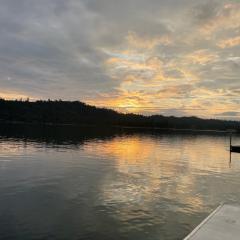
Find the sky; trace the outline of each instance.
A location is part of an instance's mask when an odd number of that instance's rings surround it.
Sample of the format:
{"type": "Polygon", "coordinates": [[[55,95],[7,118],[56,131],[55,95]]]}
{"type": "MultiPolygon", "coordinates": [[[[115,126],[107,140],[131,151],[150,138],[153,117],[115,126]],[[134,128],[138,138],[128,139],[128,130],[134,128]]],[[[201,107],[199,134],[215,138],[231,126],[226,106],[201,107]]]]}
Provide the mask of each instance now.
{"type": "Polygon", "coordinates": [[[240,0],[106,0],[0,0],[0,97],[8,99],[50,99],[77,100],[98,106],[112,108],[119,111],[139,113],[147,115],[156,114],[183,116],[197,116],[207,118],[240,119],[240,0]]]}

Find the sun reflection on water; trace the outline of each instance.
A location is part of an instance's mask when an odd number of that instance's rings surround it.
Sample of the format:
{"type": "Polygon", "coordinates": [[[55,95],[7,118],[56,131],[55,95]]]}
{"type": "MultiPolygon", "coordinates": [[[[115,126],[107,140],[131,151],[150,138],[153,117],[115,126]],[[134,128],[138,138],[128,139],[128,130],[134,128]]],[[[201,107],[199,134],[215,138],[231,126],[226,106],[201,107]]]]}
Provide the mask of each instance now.
{"type": "MultiPolygon", "coordinates": [[[[211,144],[203,137],[199,136],[173,136],[161,135],[157,137],[144,137],[140,136],[117,137],[110,141],[94,143],[85,146],[85,150],[90,154],[101,153],[102,156],[115,161],[116,172],[106,175],[102,185],[102,192],[101,199],[104,205],[118,205],[118,209],[122,209],[116,213],[120,219],[129,220],[134,216],[134,209],[138,206],[143,210],[142,214],[144,215],[146,211],[154,212],[154,208],[164,202],[165,210],[168,208],[174,209],[178,212],[203,212],[208,210],[209,206],[206,202],[205,191],[209,191],[209,200],[211,197],[212,184],[216,188],[217,183],[209,182],[210,190],[206,190],[205,177],[214,176],[211,182],[220,175],[227,174],[233,170],[229,168],[229,154],[227,150],[228,143],[226,138],[213,137],[211,144]]],[[[236,170],[239,171],[239,164],[236,170]]],[[[215,199],[212,204],[216,204],[215,199]]]]}

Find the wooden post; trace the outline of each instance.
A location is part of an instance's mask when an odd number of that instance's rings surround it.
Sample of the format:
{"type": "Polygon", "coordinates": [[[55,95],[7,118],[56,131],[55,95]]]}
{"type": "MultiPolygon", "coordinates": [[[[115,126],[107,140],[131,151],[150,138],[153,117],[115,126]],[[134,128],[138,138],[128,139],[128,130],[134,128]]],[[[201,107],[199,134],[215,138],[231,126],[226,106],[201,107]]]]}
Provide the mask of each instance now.
{"type": "Polygon", "coordinates": [[[232,140],[232,133],[230,133],[230,150],[231,152],[232,140]]]}

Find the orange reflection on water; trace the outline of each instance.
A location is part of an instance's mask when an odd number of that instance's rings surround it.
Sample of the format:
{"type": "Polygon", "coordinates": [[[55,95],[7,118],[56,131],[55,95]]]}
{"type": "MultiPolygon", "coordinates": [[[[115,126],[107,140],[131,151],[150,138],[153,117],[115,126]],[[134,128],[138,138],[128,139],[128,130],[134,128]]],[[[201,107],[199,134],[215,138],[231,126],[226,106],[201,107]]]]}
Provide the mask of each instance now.
{"type": "MultiPolygon", "coordinates": [[[[140,204],[143,208],[148,210],[153,206],[155,201],[159,201],[159,196],[162,196],[163,200],[168,198],[169,204],[176,201],[183,204],[187,208],[181,207],[181,211],[186,211],[190,208],[196,211],[205,208],[204,200],[202,197],[202,187],[199,181],[211,175],[225,174],[229,172],[229,154],[227,150],[227,139],[215,137],[207,138],[203,136],[181,136],[161,135],[156,137],[135,135],[133,136],[117,137],[113,139],[101,142],[86,144],[84,150],[90,154],[94,154],[101,153],[101,156],[114,161],[114,166],[117,171],[117,175],[107,175],[102,187],[103,200],[106,204],[111,203],[121,203],[125,207],[127,206],[128,211],[134,208],[135,204],[140,204]]],[[[124,211],[120,214],[122,218],[126,218],[128,213],[124,211]]]]}
{"type": "Polygon", "coordinates": [[[136,135],[133,136],[117,137],[113,139],[105,141],[91,143],[84,146],[84,150],[92,154],[95,153],[99,153],[115,160],[119,171],[121,172],[130,173],[132,166],[139,168],[142,168],[143,172],[152,172],[156,171],[155,166],[159,165],[165,168],[170,176],[174,175],[179,169],[178,163],[184,164],[185,168],[190,165],[191,169],[206,171],[220,171],[218,172],[228,171],[228,166],[223,159],[229,160],[228,146],[228,139],[223,141],[223,138],[213,138],[211,144],[203,137],[200,136],[196,137],[190,136],[192,137],[170,136],[164,135],[156,137],[151,137],[136,135]]]}

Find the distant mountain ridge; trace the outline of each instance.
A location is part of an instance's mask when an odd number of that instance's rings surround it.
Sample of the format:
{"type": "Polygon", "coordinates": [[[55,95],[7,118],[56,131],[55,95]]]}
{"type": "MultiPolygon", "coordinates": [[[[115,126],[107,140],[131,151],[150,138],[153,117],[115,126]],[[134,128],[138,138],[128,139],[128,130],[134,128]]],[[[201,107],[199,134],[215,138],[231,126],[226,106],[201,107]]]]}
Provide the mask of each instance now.
{"type": "Polygon", "coordinates": [[[91,106],[79,101],[63,101],[59,100],[53,101],[50,100],[46,101],[39,100],[34,102],[17,100],[8,100],[0,99],[0,122],[15,122],[41,124],[68,124],[81,125],[110,126],[133,127],[145,128],[182,129],[213,130],[224,130],[233,129],[240,130],[240,123],[236,121],[231,121],[211,119],[203,119],[196,117],[170,117],[159,115],[146,116],[135,114],[125,114],[109,109],[91,106]]]}

